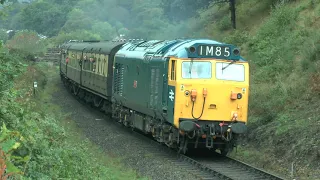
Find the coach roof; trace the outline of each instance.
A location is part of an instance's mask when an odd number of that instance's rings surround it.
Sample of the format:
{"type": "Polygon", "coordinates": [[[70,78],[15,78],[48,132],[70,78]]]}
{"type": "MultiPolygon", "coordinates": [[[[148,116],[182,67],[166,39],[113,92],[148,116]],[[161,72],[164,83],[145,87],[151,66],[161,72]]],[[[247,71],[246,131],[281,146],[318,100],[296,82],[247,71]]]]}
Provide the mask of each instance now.
{"type": "Polygon", "coordinates": [[[120,45],[124,44],[124,42],[112,41],[84,41],[82,42],[70,42],[65,44],[64,47],[68,47],[68,50],[82,51],[86,53],[95,53],[108,54],[116,47],[120,45]]]}

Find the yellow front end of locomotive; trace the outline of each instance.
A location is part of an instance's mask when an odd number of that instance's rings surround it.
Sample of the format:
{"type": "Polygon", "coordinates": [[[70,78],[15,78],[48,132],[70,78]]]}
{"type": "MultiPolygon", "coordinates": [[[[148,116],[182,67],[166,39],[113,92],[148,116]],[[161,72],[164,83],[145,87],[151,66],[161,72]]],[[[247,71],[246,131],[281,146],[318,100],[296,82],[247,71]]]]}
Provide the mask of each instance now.
{"type": "Polygon", "coordinates": [[[175,86],[174,124],[178,129],[180,121],[186,120],[199,121],[205,121],[236,122],[234,121],[247,123],[248,111],[249,81],[249,66],[247,62],[243,61],[234,62],[214,59],[193,59],[192,61],[189,59],[171,59],[171,65],[174,64],[175,67],[171,66],[171,73],[170,72],[171,79],[174,75],[174,81],[169,81],[169,84],[175,86]]]}

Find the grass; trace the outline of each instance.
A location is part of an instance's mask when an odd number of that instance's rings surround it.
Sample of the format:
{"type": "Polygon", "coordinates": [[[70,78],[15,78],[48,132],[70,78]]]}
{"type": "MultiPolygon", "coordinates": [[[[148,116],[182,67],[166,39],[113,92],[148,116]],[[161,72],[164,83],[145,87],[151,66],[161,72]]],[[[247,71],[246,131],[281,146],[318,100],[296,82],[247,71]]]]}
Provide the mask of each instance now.
{"type": "MultiPolygon", "coordinates": [[[[120,164],[120,159],[114,158],[116,157],[111,157],[104,152],[95,144],[91,142],[83,135],[84,133],[79,130],[74,123],[69,114],[61,114],[62,110],[58,106],[54,106],[51,102],[52,97],[50,96],[59,89],[55,86],[60,79],[58,73],[58,68],[53,66],[54,67],[49,68],[44,65],[39,69],[47,70],[46,74],[50,75],[52,77],[48,77],[48,82],[45,88],[39,95],[39,99],[41,99],[42,104],[46,104],[43,107],[49,115],[61,120],[59,123],[60,126],[65,128],[65,131],[68,132],[67,136],[68,136],[67,140],[70,145],[70,148],[78,146],[79,156],[84,157],[85,159],[90,161],[87,165],[97,168],[97,170],[104,171],[104,173],[95,172],[91,174],[88,178],[100,174],[100,176],[95,176],[99,179],[144,179],[139,177],[135,171],[125,168],[120,164]]],[[[78,164],[76,159],[69,163],[74,166],[78,164]]],[[[83,168],[83,166],[80,167],[83,168]]]]}
{"type": "MultiPolygon", "coordinates": [[[[23,137],[21,141],[21,146],[13,152],[16,157],[20,157],[26,159],[23,161],[18,161],[17,159],[11,160],[14,164],[23,174],[23,179],[121,179],[146,179],[140,177],[135,171],[124,168],[120,163],[120,159],[109,156],[98,147],[83,136],[73,124],[69,114],[63,114],[59,106],[52,104],[52,94],[58,90],[54,82],[59,80],[58,72],[55,66],[49,66],[45,64],[33,65],[31,64],[22,71],[21,75],[16,77],[13,88],[1,98],[1,104],[0,121],[6,123],[8,129],[18,131],[23,137]],[[36,92],[36,96],[33,96],[32,85],[34,81],[38,81],[38,87],[36,92]]],[[[6,143],[0,145],[5,148],[6,143]]]]}
{"type": "Polygon", "coordinates": [[[219,7],[214,6],[201,14],[205,23],[205,32],[213,38],[221,41],[238,45],[242,51],[242,55],[250,62],[250,70],[251,88],[249,110],[249,133],[237,153],[232,153],[233,156],[247,162],[269,170],[284,174],[288,177],[291,176],[291,165],[294,164],[293,177],[304,179],[316,178],[320,165],[320,152],[319,127],[320,85],[320,35],[319,31],[320,25],[320,0],[270,1],[247,0],[237,2],[237,30],[231,30],[228,20],[229,14],[227,5],[219,7]]]}

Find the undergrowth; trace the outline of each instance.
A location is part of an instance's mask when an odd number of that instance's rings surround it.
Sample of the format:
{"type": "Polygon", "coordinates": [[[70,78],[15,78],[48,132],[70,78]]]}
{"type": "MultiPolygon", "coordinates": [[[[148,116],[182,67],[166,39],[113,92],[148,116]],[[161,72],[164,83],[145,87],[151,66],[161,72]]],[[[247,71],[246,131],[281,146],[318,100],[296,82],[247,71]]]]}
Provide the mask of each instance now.
{"type": "Polygon", "coordinates": [[[62,178],[67,179],[139,179],[135,172],[125,169],[119,165],[117,160],[106,157],[104,153],[99,150],[93,148],[94,146],[86,139],[77,138],[63,127],[60,122],[65,118],[62,114],[57,114],[57,108],[50,104],[50,95],[48,89],[55,89],[48,83],[49,73],[48,69],[53,69],[50,71],[58,71],[54,68],[45,66],[36,66],[25,62],[18,56],[10,55],[6,53],[0,55],[0,71],[2,79],[0,81],[1,92],[0,107],[0,125],[2,126],[0,136],[0,145],[1,149],[0,154],[0,177],[5,175],[4,168],[7,174],[25,179],[58,179],[62,178]],[[33,91],[33,80],[38,82],[37,91],[33,91]]]}

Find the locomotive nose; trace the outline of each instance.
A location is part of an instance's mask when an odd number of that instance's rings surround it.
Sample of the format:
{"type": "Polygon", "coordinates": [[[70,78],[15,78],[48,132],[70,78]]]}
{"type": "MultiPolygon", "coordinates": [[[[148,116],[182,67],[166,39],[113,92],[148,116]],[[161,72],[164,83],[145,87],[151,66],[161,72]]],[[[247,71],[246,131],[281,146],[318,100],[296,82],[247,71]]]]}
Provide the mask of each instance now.
{"type": "Polygon", "coordinates": [[[178,96],[176,100],[181,103],[180,114],[184,120],[185,119],[205,121],[246,121],[246,104],[248,97],[245,91],[246,87],[238,87],[232,84],[220,84],[198,83],[194,83],[191,85],[182,85],[186,88],[181,91],[181,96],[178,96]]]}

